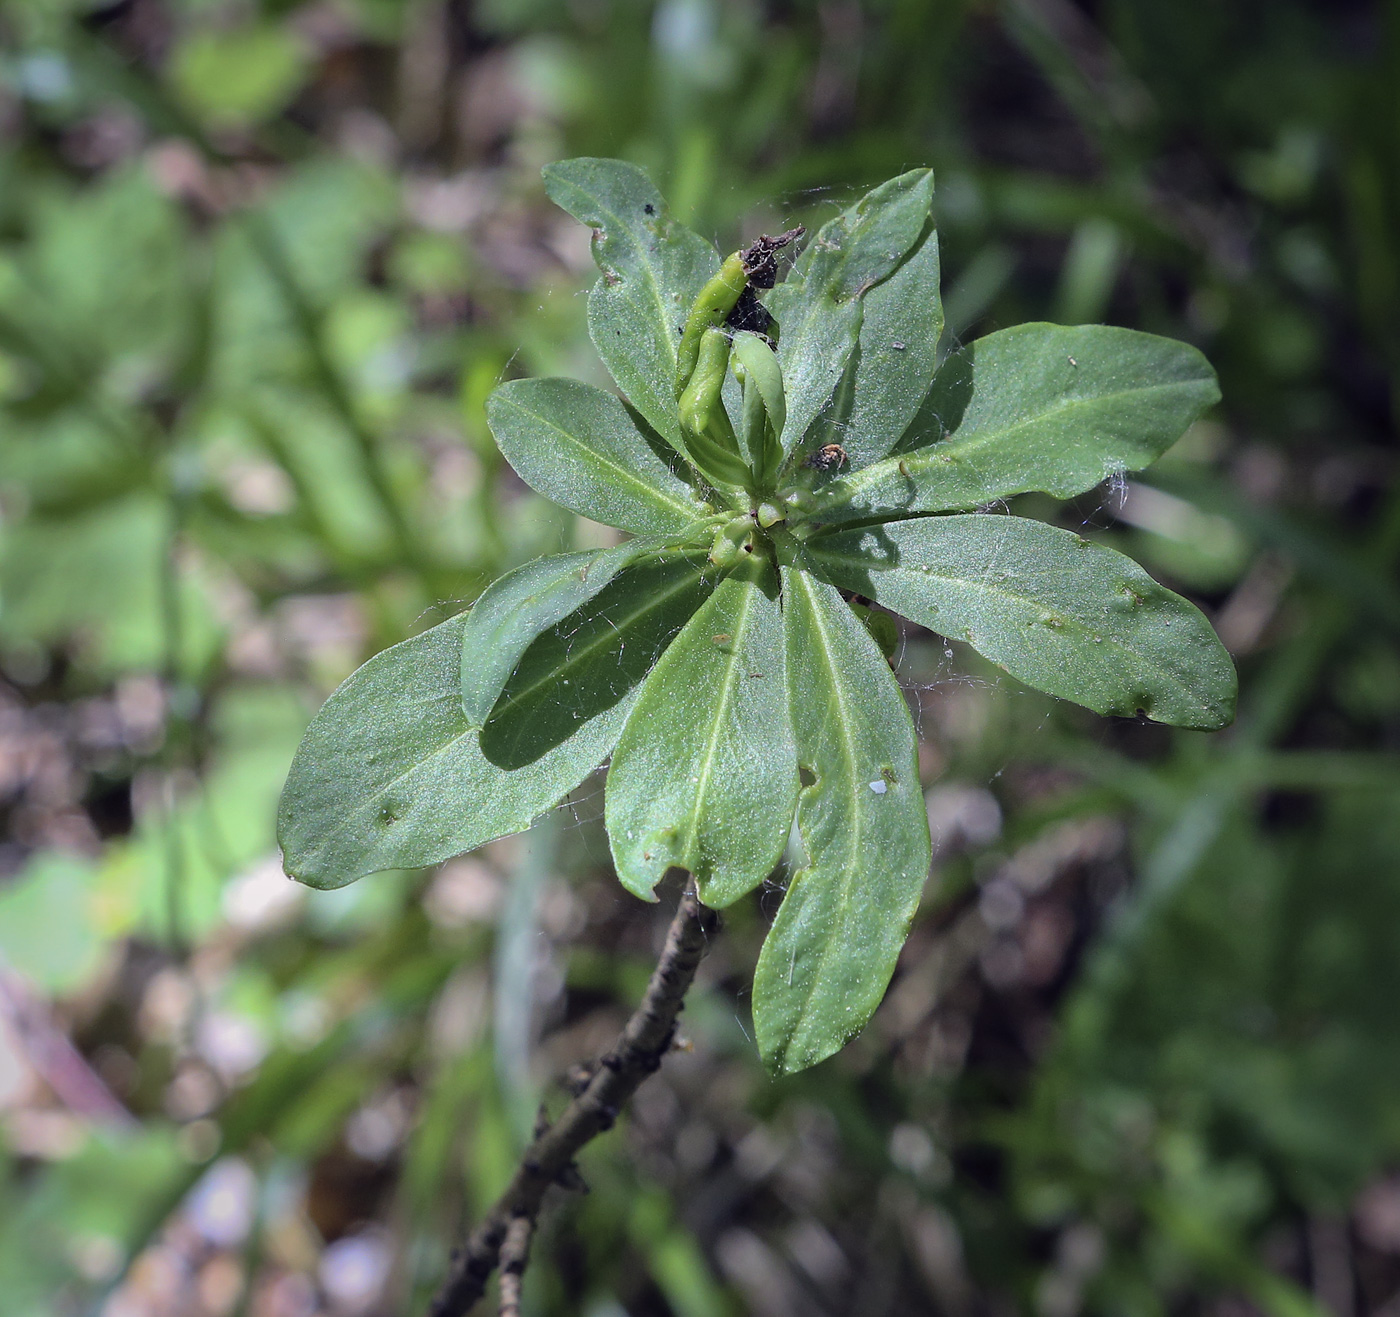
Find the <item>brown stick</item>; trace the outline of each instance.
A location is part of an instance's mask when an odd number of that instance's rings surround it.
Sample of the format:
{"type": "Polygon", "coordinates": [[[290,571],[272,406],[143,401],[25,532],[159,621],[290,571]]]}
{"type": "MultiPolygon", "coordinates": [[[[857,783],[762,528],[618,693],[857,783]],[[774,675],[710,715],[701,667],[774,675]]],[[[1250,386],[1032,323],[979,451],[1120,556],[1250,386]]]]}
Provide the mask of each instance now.
{"type": "Polygon", "coordinates": [[[658,1068],[673,1039],[677,1016],[717,920],[689,888],[683,895],[667,934],[665,947],[642,1000],[611,1051],[602,1058],[591,1078],[554,1124],[536,1137],[524,1154],[508,1187],[453,1259],[449,1275],[429,1309],[430,1317],[463,1317],[483,1294],[490,1276],[497,1266],[512,1225],[523,1219],[532,1231],[548,1187],[572,1173],[574,1156],[589,1141],[612,1126],[623,1106],[645,1079],[658,1068]]]}
{"type": "Polygon", "coordinates": [[[501,1272],[498,1317],[520,1317],[523,1275],[526,1267],[535,1224],[532,1218],[521,1216],[511,1222],[499,1255],[501,1272]]]}

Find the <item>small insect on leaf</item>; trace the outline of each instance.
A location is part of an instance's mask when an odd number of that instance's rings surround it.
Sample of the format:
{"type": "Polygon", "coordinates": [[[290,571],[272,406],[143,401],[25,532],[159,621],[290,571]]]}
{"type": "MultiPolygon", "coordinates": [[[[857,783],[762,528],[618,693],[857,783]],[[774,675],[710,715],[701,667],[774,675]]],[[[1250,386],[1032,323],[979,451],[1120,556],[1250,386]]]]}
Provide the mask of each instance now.
{"type": "Polygon", "coordinates": [[[830,443],[823,446],[810,456],[807,461],[808,466],[823,472],[829,472],[837,470],[848,462],[848,456],[845,450],[840,444],[830,443]]]}
{"type": "Polygon", "coordinates": [[[712,636],[712,643],[719,645],[727,644],[732,641],[732,636],[727,633],[720,633],[712,636]]]}

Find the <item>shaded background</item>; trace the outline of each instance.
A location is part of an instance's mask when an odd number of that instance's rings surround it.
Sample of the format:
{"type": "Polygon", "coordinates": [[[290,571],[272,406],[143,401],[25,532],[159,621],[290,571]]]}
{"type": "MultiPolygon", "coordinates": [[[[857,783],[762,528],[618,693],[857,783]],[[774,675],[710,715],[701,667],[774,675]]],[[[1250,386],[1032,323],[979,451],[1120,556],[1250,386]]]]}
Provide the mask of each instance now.
{"type": "Polygon", "coordinates": [[[646,980],[665,914],[622,894],[609,869],[596,780],[533,832],[428,872],[379,875],[335,894],[306,893],[280,877],[271,813],[293,746],[320,701],[360,660],[467,603],[492,576],[538,552],[598,544],[601,530],[545,505],[505,470],[483,422],[483,398],[503,375],[601,373],[583,330],[588,234],[546,202],[538,167],[566,154],[618,154],[651,168],[681,216],[729,250],[761,228],[822,220],[869,185],[919,163],[936,168],[950,343],[1027,319],[1118,323],[1192,340],[1219,366],[1226,401],[1150,472],[1064,506],[1028,496],[1016,508],[1117,543],[1206,609],[1242,668],[1241,720],[1215,737],[1099,718],[1028,692],[960,647],[911,628],[898,669],[918,713],[936,867],[890,994],[864,1036],[814,1072],[772,1083],[748,1040],[747,984],[776,890],[731,911],[684,1020],[691,1040],[583,1161],[591,1194],[557,1198],[526,1283],[529,1312],[603,1317],[929,1313],[956,1316],[1400,1314],[1400,507],[1394,483],[1400,316],[1400,5],[1358,0],[826,0],[128,0],[0,0],[0,1037],[0,1312],[68,1317],[345,1317],[420,1310],[463,1223],[493,1197],[559,1074],[605,1047],[646,980]]]}

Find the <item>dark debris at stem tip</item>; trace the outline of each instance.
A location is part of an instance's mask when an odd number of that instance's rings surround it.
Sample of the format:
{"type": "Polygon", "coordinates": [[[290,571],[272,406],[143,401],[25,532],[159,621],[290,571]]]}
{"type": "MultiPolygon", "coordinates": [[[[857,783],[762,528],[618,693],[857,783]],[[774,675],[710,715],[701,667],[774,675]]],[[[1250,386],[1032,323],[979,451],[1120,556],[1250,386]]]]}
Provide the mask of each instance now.
{"type": "Polygon", "coordinates": [[[752,283],[746,285],[734,307],[725,320],[725,326],[734,332],[749,331],[766,336],[775,320],[758,299],[752,283]]]}
{"type": "Polygon", "coordinates": [[[776,284],[777,270],[777,254],[781,249],[798,240],[806,233],[802,225],[775,236],[761,235],[749,246],[740,251],[739,257],[750,284],[756,288],[771,289],[776,284]]]}

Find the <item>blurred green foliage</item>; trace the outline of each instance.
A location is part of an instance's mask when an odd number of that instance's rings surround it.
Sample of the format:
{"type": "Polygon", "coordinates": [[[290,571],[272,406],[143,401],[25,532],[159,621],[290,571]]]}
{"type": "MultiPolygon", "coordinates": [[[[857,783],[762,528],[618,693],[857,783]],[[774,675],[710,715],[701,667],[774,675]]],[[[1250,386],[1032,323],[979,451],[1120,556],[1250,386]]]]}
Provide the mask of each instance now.
{"type": "Polygon", "coordinates": [[[1028,497],[1017,511],[1103,534],[1208,608],[1243,672],[1240,723],[1215,738],[1096,719],[1038,697],[923,633],[906,636],[899,671],[919,712],[937,872],[885,1006],[848,1053],[791,1082],[764,1079],[744,1035],[752,960],[776,893],[733,911],[685,1017],[695,1050],[674,1057],[582,1167],[594,1191],[550,1213],[526,1287],[535,1313],[1037,1312],[1373,1312],[1400,1293],[1400,1050],[1395,1011],[1400,944],[1400,593],[1395,411],[1400,358],[1400,8],[1383,0],[905,0],[772,4],[748,0],[340,0],[1,0],[0,57],[0,777],[8,832],[0,854],[0,1294],[15,1313],[278,1313],[412,1311],[440,1275],[450,1243],[506,1177],[536,1094],[607,1043],[652,961],[655,912],[618,891],[587,789],[554,838],[312,896],[282,885],[271,808],[299,733],[326,693],[366,655],[440,619],[536,551],[594,545],[598,530],[548,509],[504,470],[484,424],[483,398],[503,375],[560,373],[603,382],[582,328],[587,246],[544,197],[538,167],[565,154],[624,155],[653,170],[681,216],[731,250],[739,234],[825,218],[857,189],[918,163],[935,167],[950,344],[1026,318],[1118,323],[1195,341],[1219,368],[1225,402],[1145,481],[1062,506],[1028,497]],[[558,851],[531,879],[531,847],[558,851]]]}

